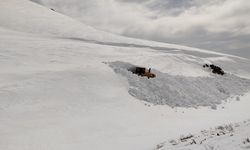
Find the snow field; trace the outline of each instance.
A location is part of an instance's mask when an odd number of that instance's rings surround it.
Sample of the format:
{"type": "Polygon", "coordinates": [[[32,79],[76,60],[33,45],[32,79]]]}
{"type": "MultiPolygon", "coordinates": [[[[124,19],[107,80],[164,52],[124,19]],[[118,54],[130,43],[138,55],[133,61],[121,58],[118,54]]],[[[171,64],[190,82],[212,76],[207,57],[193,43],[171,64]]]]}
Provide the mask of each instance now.
{"type": "MultiPolygon", "coordinates": [[[[230,103],[223,103],[216,111],[209,108],[191,109],[177,108],[173,109],[168,106],[154,106],[149,103],[144,102],[130,96],[128,92],[130,86],[126,78],[117,74],[108,65],[102,62],[112,62],[119,60],[133,64],[143,64],[144,62],[138,62],[138,58],[160,57],[175,57],[176,55],[165,55],[159,54],[154,51],[136,48],[125,48],[101,45],[61,39],[32,37],[8,32],[6,35],[1,34],[1,42],[0,46],[1,54],[1,69],[0,74],[2,81],[0,87],[1,101],[0,149],[12,150],[17,149],[46,149],[50,150],[77,149],[117,149],[122,150],[135,149],[142,150],[153,149],[159,142],[181,134],[193,131],[193,132],[227,122],[240,121],[249,117],[249,102],[247,98],[241,97],[239,101],[232,100],[230,103]]],[[[183,58],[183,62],[188,61],[183,58]]],[[[149,60],[144,59],[145,63],[149,60]]]]}
{"type": "Polygon", "coordinates": [[[129,150],[133,149],[140,150],[152,150],[160,141],[173,138],[177,135],[197,132],[205,128],[213,127],[221,124],[240,121],[249,119],[249,93],[239,97],[241,101],[235,101],[234,97],[229,103],[224,102],[215,110],[204,107],[198,109],[190,108],[172,108],[166,105],[154,105],[137,99],[128,93],[130,85],[126,77],[116,74],[105,62],[111,62],[120,61],[153,68],[169,75],[173,80],[177,74],[186,77],[211,77],[210,73],[199,68],[205,62],[217,62],[225,67],[227,72],[242,73],[239,71],[247,69],[249,61],[241,58],[175,45],[125,38],[96,30],[66,16],[60,14],[38,5],[25,0],[0,1],[0,135],[0,149],[9,150],[44,150],[89,149],[93,150],[108,149],[129,150]]]}

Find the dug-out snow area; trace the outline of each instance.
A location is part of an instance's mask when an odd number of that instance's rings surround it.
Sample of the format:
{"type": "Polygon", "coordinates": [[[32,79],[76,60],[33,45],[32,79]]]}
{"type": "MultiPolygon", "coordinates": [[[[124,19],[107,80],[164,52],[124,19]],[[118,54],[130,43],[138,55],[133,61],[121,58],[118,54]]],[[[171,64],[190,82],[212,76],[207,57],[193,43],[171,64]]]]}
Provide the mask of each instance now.
{"type": "Polygon", "coordinates": [[[115,73],[119,74],[127,78],[129,84],[129,88],[128,93],[138,99],[157,105],[168,105],[171,107],[192,107],[196,108],[200,106],[210,106],[215,109],[217,105],[222,103],[222,101],[226,101],[228,98],[246,93],[250,88],[250,80],[239,77],[231,74],[219,75],[211,75],[211,77],[194,77],[180,76],[176,76],[161,72],[157,70],[153,69],[152,72],[156,74],[156,78],[149,79],[145,77],[139,76],[127,70],[131,68],[136,66],[126,62],[117,61],[115,62],[108,62],[109,66],[113,69],[115,73]]]}

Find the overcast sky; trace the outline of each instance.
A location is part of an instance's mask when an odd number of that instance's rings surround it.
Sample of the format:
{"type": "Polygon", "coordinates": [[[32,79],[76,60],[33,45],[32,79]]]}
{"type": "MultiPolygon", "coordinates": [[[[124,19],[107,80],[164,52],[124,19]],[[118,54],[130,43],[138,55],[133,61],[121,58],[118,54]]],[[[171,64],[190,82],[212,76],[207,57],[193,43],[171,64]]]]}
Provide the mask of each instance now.
{"type": "Polygon", "coordinates": [[[250,0],[34,0],[37,1],[42,1],[43,4],[53,7],[66,14],[79,19],[80,20],[85,23],[100,29],[127,36],[152,40],[185,45],[207,49],[219,50],[240,55],[250,55],[250,0]]]}

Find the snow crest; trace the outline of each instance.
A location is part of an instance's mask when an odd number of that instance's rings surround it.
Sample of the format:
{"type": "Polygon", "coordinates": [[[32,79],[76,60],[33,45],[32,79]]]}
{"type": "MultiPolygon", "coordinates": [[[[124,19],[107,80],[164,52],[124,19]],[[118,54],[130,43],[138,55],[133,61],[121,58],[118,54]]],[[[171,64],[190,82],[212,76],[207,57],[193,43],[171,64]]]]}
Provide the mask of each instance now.
{"type": "Polygon", "coordinates": [[[249,120],[240,123],[236,123],[232,124],[217,126],[216,128],[211,128],[208,130],[202,130],[200,133],[196,134],[190,134],[186,136],[182,136],[178,139],[174,139],[167,141],[161,143],[156,146],[154,150],[185,150],[215,150],[219,149],[220,150],[238,150],[249,149],[250,147],[250,137],[249,139],[250,131],[249,133],[250,124],[249,120]]]}
{"type": "Polygon", "coordinates": [[[226,101],[229,97],[239,95],[241,95],[250,90],[250,80],[238,77],[234,75],[228,74],[223,76],[217,75],[210,75],[213,77],[195,77],[175,76],[164,73],[153,69],[152,72],[156,74],[156,78],[150,79],[144,77],[138,76],[127,70],[135,65],[129,63],[117,61],[109,63],[110,67],[114,69],[115,72],[127,78],[129,85],[129,94],[139,99],[158,105],[168,105],[172,107],[188,107],[211,106],[212,108],[216,108],[216,105],[222,103],[222,101],[226,101]]]}

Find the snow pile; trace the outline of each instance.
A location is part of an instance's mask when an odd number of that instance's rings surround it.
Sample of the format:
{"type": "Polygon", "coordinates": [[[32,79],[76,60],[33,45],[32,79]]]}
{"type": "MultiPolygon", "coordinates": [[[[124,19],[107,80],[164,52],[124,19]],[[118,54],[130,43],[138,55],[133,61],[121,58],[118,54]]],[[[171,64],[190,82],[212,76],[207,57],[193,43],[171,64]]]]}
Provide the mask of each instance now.
{"type": "Polygon", "coordinates": [[[220,104],[223,100],[227,100],[230,96],[241,95],[248,91],[250,88],[250,80],[238,77],[233,75],[227,74],[223,76],[218,75],[214,75],[211,77],[195,77],[175,76],[160,72],[156,70],[151,71],[156,74],[156,78],[150,79],[143,77],[138,76],[128,71],[129,68],[133,67],[133,65],[128,63],[122,62],[111,62],[110,65],[114,70],[115,72],[124,76],[127,78],[130,86],[128,92],[133,96],[139,99],[158,105],[168,105],[172,107],[189,107],[208,106],[212,106],[212,108],[216,108],[215,105],[220,104]]]}
{"type": "Polygon", "coordinates": [[[250,122],[248,121],[243,121],[245,122],[219,126],[213,129],[206,130],[202,130],[200,133],[195,135],[191,134],[184,136],[182,136],[178,139],[174,140],[174,139],[158,144],[155,148],[155,150],[190,150],[188,149],[197,150],[215,150],[213,149],[226,150],[232,149],[234,150],[249,149],[250,147],[250,134],[249,130],[250,126],[250,122]]]}

